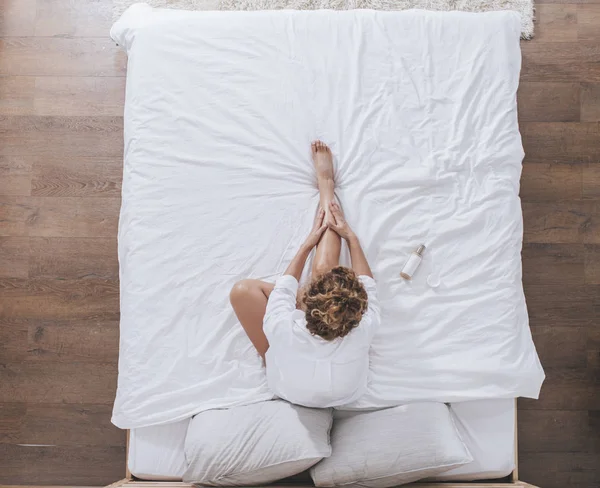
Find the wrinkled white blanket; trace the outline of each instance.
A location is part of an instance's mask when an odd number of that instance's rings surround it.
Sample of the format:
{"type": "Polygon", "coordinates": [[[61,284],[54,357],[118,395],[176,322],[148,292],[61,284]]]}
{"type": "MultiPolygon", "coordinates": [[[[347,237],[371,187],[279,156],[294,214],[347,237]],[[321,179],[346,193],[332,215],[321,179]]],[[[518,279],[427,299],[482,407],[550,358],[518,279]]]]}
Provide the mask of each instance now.
{"type": "Polygon", "coordinates": [[[383,316],[382,325],[372,344],[369,393],[348,408],[369,408],[423,400],[448,401],[537,395],[544,377],[530,335],[521,279],[522,218],[518,191],[523,153],[517,122],[516,93],[520,68],[519,15],[512,12],[477,14],[415,11],[395,12],[355,11],[194,12],[159,10],[135,4],[111,29],[112,38],[126,49],[129,56],[125,118],[125,162],[119,238],[121,285],[121,337],[118,390],[112,421],[120,427],[131,428],[176,421],[206,409],[239,405],[271,398],[259,359],[238,323],[227,299],[233,282],[246,277],[272,280],[283,271],[309,228],[319,199],[308,144],[317,137],[330,144],[335,155],[337,193],[349,221],[362,240],[377,281],[383,316]],[[398,276],[409,253],[423,242],[427,247],[423,262],[411,283],[398,276]]]}

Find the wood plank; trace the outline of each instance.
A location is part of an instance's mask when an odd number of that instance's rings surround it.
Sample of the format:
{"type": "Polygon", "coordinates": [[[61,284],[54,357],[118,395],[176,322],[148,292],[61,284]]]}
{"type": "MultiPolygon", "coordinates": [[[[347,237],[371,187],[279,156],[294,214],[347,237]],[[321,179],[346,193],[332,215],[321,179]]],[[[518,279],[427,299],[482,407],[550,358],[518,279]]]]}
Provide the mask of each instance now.
{"type": "Polygon", "coordinates": [[[576,327],[566,326],[562,327],[552,326],[532,326],[531,329],[533,339],[541,362],[546,368],[550,367],[555,368],[586,368],[587,364],[587,342],[588,336],[587,327],[576,327]]]}
{"type": "Polygon", "coordinates": [[[600,44],[600,4],[589,4],[587,5],[578,5],[577,10],[578,22],[577,27],[578,39],[581,41],[593,41],[600,44]]]}
{"type": "Polygon", "coordinates": [[[0,445],[0,483],[9,483],[15,479],[21,479],[33,484],[53,484],[65,487],[71,484],[86,485],[106,485],[123,475],[125,454],[123,447],[112,447],[90,446],[85,448],[68,446],[50,446],[46,447],[9,445],[0,445]]]}
{"type": "Polygon", "coordinates": [[[577,5],[562,3],[558,4],[542,4],[536,5],[535,17],[536,17],[535,29],[534,42],[565,42],[578,40],[578,12],[577,5]]]}
{"type": "Polygon", "coordinates": [[[581,41],[571,42],[525,42],[521,42],[522,59],[521,82],[577,82],[581,81],[594,82],[600,82],[600,65],[597,61],[600,50],[600,47],[597,42],[585,42],[581,41]]]}
{"type": "Polygon", "coordinates": [[[582,195],[584,199],[591,199],[600,200],[600,164],[597,163],[593,163],[582,165],[582,195]]]}
{"type": "Polygon", "coordinates": [[[125,486],[130,486],[138,488],[143,488],[150,487],[155,488],[159,482],[163,487],[163,483],[166,488],[177,488],[188,487],[192,488],[193,486],[192,484],[188,483],[172,481],[166,481],[160,482],[155,481],[133,480],[128,480],[125,486]]]}
{"type": "Polygon", "coordinates": [[[600,435],[595,435],[600,433],[600,411],[588,411],[589,421],[589,425],[588,429],[591,434],[589,437],[589,444],[588,452],[600,453],[600,435]]]}
{"type": "Polygon", "coordinates": [[[37,0],[37,15],[35,25],[35,36],[96,37],[107,37],[112,23],[112,0],[75,1],[71,0],[37,0]]]}
{"type": "Polygon", "coordinates": [[[583,165],[571,164],[549,163],[528,163],[523,165],[520,186],[520,196],[523,202],[553,202],[565,200],[577,200],[582,198],[583,192],[582,173],[583,175],[583,165]]]}
{"type": "Polygon", "coordinates": [[[58,154],[62,157],[82,156],[87,157],[122,157],[123,151],[123,122],[122,117],[68,117],[34,116],[9,116],[0,118],[0,155],[27,155],[56,158],[58,154]]]}
{"type": "Polygon", "coordinates": [[[13,442],[13,439],[17,438],[22,427],[26,414],[27,409],[25,403],[0,403],[0,444],[4,444],[13,442]]]}
{"type": "Polygon", "coordinates": [[[123,116],[125,89],[125,77],[37,76],[0,76],[0,115],[76,116],[123,116]]]}
{"type": "Polygon", "coordinates": [[[562,122],[524,122],[520,126],[525,152],[525,163],[591,163],[600,161],[600,124],[595,122],[578,123],[562,122]]]}
{"type": "Polygon", "coordinates": [[[32,169],[31,162],[26,158],[18,156],[0,156],[0,195],[5,195],[26,196],[31,194],[31,173],[32,169]]]}
{"type": "Polygon", "coordinates": [[[51,362],[25,362],[17,364],[5,364],[0,367],[0,402],[26,402],[30,404],[37,403],[112,404],[116,392],[117,372],[117,365],[109,363],[73,363],[51,362]]]}
{"type": "Polygon", "coordinates": [[[522,478],[527,480],[534,484],[544,488],[597,488],[600,484],[600,470],[598,470],[598,454],[579,452],[567,452],[535,453],[523,452],[519,461],[522,478]]]}
{"type": "Polygon", "coordinates": [[[29,238],[25,237],[0,237],[0,278],[27,278],[29,275],[29,238]]]}
{"type": "MultiPolygon", "coordinates": [[[[132,480],[128,480],[124,485],[117,484],[114,486],[130,486],[136,488],[155,488],[160,482],[160,486],[163,486],[163,482],[166,488],[179,488],[188,487],[192,488],[194,486],[188,483],[171,481],[161,482],[154,481],[132,480]]],[[[109,488],[114,485],[109,485],[109,488]]],[[[116,483],[122,483],[120,481],[116,483]]]]}
{"type": "Polygon", "coordinates": [[[580,286],[559,284],[555,285],[541,285],[525,284],[524,288],[531,326],[570,327],[586,327],[595,324],[597,319],[596,313],[600,302],[600,287],[593,285],[584,285],[580,286]]]}
{"type": "Polygon", "coordinates": [[[63,198],[45,197],[9,197],[0,197],[0,217],[3,221],[3,225],[0,229],[0,235],[15,236],[66,237],[112,237],[116,235],[117,229],[120,200],[112,198],[77,198],[67,197],[63,198]]]}
{"type": "Polygon", "coordinates": [[[0,0],[0,37],[9,36],[30,36],[34,35],[35,20],[36,14],[36,0],[0,0]]]}
{"type": "Polygon", "coordinates": [[[594,122],[600,121],[600,83],[581,83],[580,106],[580,111],[581,121],[594,122]]]}
{"type": "Polygon", "coordinates": [[[567,122],[580,120],[580,83],[524,82],[520,84],[517,97],[518,105],[519,120],[523,122],[527,121],[548,122],[567,122]]]}
{"type": "Polygon", "coordinates": [[[589,284],[600,284],[600,246],[596,245],[585,245],[584,251],[585,273],[585,282],[589,284]]]}
{"type": "Polygon", "coordinates": [[[106,486],[105,488],[112,488],[121,487],[126,485],[132,481],[128,478],[125,478],[106,486]]]}
{"type": "MultiPolygon", "coordinates": [[[[28,274],[33,278],[50,278],[73,279],[89,278],[118,279],[119,275],[119,269],[117,257],[117,245],[116,236],[108,238],[62,238],[58,237],[48,238],[30,237],[30,256],[28,264],[28,274]]],[[[1,258],[1,243],[3,238],[0,238],[0,260],[1,258]]]]}
{"type": "Polygon", "coordinates": [[[0,357],[3,363],[6,362],[18,362],[24,360],[27,349],[27,340],[28,330],[26,326],[21,323],[0,319],[0,357]]]}
{"type": "MultiPolygon", "coordinates": [[[[588,327],[587,362],[587,369],[589,374],[596,382],[596,384],[600,383],[600,324],[596,324],[593,326],[588,327]]],[[[594,420],[598,421],[597,416],[599,412],[596,410],[594,420]]],[[[600,438],[596,440],[600,441],[600,438]]]]}
{"type": "Polygon", "coordinates": [[[556,244],[534,243],[524,243],[522,251],[523,283],[530,284],[578,285],[582,285],[586,282],[585,259],[585,250],[583,244],[556,244]]]}
{"type": "Polygon", "coordinates": [[[0,235],[5,236],[28,236],[28,220],[34,218],[35,213],[32,207],[27,204],[28,197],[20,197],[0,196],[0,220],[3,224],[0,227],[0,235]]]}
{"type": "Polygon", "coordinates": [[[119,283],[115,281],[92,278],[80,280],[44,280],[0,279],[0,296],[2,300],[2,306],[0,310],[0,320],[25,321],[51,321],[56,320],[108,322],[114,322],[119,320],[119,283]]]}
{"type": "Polygon", "coordinates": [[[110,421],[112,409],[111,405],[86,404],[82,405],[66,404],[41,404],[5,403],[0,405],[0,412],[7,414],[8,422],[4,420],[0,423],[0,437],[2,443],[71,446],[78,446],[82,448],[89,446],[110,446],[125,447],[125,432],[112,425],[110,421]],[[6,429],[2,428],[5,423],[9,424],[6,429]]]}
{"type": "Polygon", "coordinates": [[[11,37],[0,39],[0,71],[3,75],[56,76],[124,76],[126,71],[126,57],[124,52],[119,49],[111,39],[107,36],[100,38],[71,38],[11,37]]]}
{"type": "MultiPolygon", "coordinates": [[[[91,362],[108,362],[117,364],[119,347],[119,322],[100,322],[92,323],[88,321],[72,325],[56,325],[43,321],[36,325],[30,325],[28,329],[27,352],[25,359],[31,361],[91,362]]],[[[583,357],[585,361],[585,352],[583,357]]]]}
{"type": "Polygon", "coordinates": [[[589,420],[587,410],[524,410],[519,413],[520,420],[518,432],[520,452],[584,452],[588,450],[590,444],[589,433],[589,420]]]}
{"type": "Polygon", "coordinates": [[[597,394],[597,382],[589,371],[585,368],[545,368],[546,378],[541,390],[540,396],[538,400],[519,398],[518,403],[519,412],[523,410],[600,410],[600,398],[597,394]]]}
{"type": "Polygon", "coordinates": [[[37,115],[76,116],[123,116],[125,93],[125,78],[121,77],[58,77],[44,76],[35,78],[34,91],[33,112],[27,113],[37,115]]]}
{"type": "Polygon", "coordinates": [[[32,114],[34,109],[35,77],[30,77],[0,76],[0,115],[13,115],[32,114]]]}
{"type": "Polygon", "coordinates": [[[600,204],[588,201],[573,201],[571,202],[545,203],[531,203],[523,202],[524,234],[524,243],[600,243],[600,204]]]}
{"type": "Polygon", "coordinates": [[[31,195],[36,196],[89,196],[121,198],[121,189],[123,166],[122,157],[64,157],[55,156],[30,158],[32,162],[31,187],[31,195]]]}

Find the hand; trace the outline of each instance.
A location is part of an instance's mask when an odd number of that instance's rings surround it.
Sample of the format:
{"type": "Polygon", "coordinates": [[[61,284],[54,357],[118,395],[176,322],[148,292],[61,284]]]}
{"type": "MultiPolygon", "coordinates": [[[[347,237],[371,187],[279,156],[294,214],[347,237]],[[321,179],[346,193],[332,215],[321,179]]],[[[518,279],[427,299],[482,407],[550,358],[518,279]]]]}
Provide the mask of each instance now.
{"type": "Polygon", "coordinates": [[[317,245],[322,235],[327,228],[327,224],[324,222],[325,212],[322,208],[319,208],[313,224],[313,227],[310,233],[304,242],[304,246],[311,249],[317,245]]]}
{"type": "Polygon", "coordinates": [[[327,222],[327,226],[334,231],[341,237],[348,241],[356,236],[345,219],[343,214],[338,204],[332,201],[330,202],[331,218],[333,219],[327,222]]]}

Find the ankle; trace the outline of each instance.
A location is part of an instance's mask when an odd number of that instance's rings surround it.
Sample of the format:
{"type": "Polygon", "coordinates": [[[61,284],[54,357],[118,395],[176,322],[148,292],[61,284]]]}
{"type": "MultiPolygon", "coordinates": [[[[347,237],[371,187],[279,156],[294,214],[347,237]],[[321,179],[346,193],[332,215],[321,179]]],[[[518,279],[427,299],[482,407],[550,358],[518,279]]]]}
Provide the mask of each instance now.
{"type": "Polygon", "coordinates": [[[333,175],[326,174],[322,175],[317,174],[317,180],[318,186],[320,189],[324,189],[329,190],[334,189],[335,185],[333,178],[333,175]]]}
{"type": "Polygon", "coordinates": [[[317,178],[320,179],[330,180],[333,181],[333,167],[330,165],[316,165],[316,168],[317,178]]]}

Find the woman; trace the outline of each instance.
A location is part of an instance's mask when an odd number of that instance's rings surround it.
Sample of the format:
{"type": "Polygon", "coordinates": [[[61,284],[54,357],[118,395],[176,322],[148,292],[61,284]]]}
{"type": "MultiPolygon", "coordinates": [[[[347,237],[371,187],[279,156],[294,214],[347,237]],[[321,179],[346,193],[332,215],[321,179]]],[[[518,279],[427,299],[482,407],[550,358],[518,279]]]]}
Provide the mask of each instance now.
{"type": "Polygon", "coordinates": [[[333,162],[330,149],[319,140],[311,145],[320,195],[320,207],[311,232],[282,276],[277,279],[275,285],[258,280],[242,280],[233,287],[230,296],[231,303],[240,322],[254,346],[266,363],[268,385],[275,394],[293,403],[316,408],[332,407],[349,403],[357,399],[366,389],[369,365],[368,352],[371,341],[381,319],[372,273],[358,239],[345,220],[340,208],[334,200],[333,162]],[[311,281],[297,298],[299,280],[308,256],[316,246],[311,281]],[[350,252],[352,269],[339,266],[341,238],[346,239],[350,252]]]}

